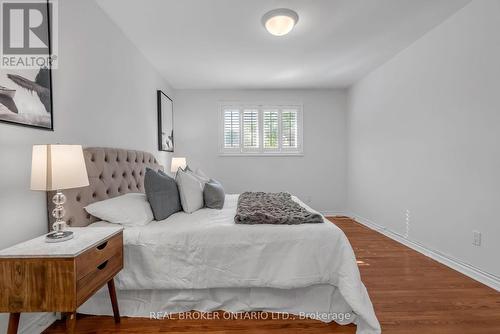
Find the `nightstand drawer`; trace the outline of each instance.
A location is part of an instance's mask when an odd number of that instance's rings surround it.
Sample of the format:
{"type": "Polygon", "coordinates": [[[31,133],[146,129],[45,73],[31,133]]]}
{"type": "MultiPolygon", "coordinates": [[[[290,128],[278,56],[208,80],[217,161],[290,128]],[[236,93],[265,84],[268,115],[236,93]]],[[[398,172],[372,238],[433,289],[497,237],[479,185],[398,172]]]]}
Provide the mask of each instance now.
{"type": "Polygon", "coordinates": [[[123,235],[124,234],[120,233],[116,235],[94,247],[89,249],[80,255],[76,259],[76,276],[78,280],[84,277],[94,270],[105,261],[116,255],[118,252],[122,252],[123,246],[123,235]]]}
{"type": "Polygon", "coordinates": [[[123,267],[123,254],[121,249],[111,257],[94,266],[90,272],[84,277],[77,281],[77,304],[80,305],[89,297],[115,276],[123,267]]]}

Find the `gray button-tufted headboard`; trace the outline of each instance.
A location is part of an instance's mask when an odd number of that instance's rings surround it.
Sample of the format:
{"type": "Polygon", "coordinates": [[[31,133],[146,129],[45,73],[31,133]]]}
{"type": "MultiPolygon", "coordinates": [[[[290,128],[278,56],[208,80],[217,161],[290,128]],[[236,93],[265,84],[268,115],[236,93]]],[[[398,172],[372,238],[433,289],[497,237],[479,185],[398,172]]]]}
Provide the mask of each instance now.
{"type": "MultiPolygon", "coordinates": [[[[84,148],[84,154],[89,180],[89,186],[81,188],[62,190],[68,199],[64,206],[66,211],[65,220],[70,226],[86,226],[98,220],[98,219],[88,214],[83,208],[92,203],[125,194],[131,192],[144,192],[144,175],[146,167],[156,170],[163,169],[154,156],[150,153],[145,152],[110,148],[84,148]]],[[[49,231],[54,220],[51,213],[54,207],[52,200],[53,193],[49,193],[47,197],[49,214],[49,231]]]]}

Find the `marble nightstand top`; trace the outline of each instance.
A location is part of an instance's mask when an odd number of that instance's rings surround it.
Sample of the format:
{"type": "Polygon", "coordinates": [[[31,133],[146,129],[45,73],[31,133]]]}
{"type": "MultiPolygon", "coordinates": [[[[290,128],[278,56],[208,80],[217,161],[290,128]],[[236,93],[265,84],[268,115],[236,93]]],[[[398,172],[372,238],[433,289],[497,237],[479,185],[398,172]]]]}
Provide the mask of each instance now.
{"type": "Polygon", "coordinates": [[[76,227],[67,229],[74,232],[74,238],[67,241],[56,243],[49,243],[45,242],[45,235],[20,243],[0,251],[0,258],[35,258],[66,257],[70,258],[79,255],[88,249],[98,245],[103,241],[119,233],[123,230],[122,226],[111,227],[76,227]]]}

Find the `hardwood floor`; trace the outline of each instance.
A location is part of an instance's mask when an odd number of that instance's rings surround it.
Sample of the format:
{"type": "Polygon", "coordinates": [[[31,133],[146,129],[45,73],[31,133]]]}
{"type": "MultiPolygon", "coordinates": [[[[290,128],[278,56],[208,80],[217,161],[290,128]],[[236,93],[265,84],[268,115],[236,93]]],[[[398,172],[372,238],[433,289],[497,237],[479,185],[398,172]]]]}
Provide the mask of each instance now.
{"type": "MultiPolygon", "coordinates": [[[[348,237],[356,254],[363,281],[367,288],[384,333],[397,334],[500,334],[500,293],[477,282],[451,269],[349,219],[341,218],[329,219],[342,229],[348,237]]],[[[246,333],[250,334],[265,333],[313,333],[317,334],[330,333],[355,333],[355,325],[339,326],[335,324],[325,324],[318,321],[308,320],[271,319],[265,320],[225,320],[220,316],[221,320],[152,320],[140,318],[122,318],[121,324],[114,324],[113,317],[79,316],[77,326],[77,333],[206,333],[213,334],[246,333]]],[[[58,321],[43,333],[64,333],[64,321],[58,321]]]]}

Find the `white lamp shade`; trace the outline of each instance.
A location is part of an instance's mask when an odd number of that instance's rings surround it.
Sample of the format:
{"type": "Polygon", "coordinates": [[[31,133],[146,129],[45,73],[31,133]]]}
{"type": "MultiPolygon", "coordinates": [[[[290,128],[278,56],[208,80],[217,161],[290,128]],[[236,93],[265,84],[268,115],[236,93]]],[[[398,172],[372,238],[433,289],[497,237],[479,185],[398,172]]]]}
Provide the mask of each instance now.
{"type": "Polygon", "coordinates": [[[34,145],[32,155],[31,190],[50,191],[88,186],[89,182],[82,148],[80,145],[34,145]]]}
{"type": "Polygon", "coordinates": [[[180,167],[181,168],[183,169],[185,168],[187,164],[186,162],[186,158],[182,157],[173,157],[171,163],[171,171],[172,173],[176,173],[180,167]]]}

